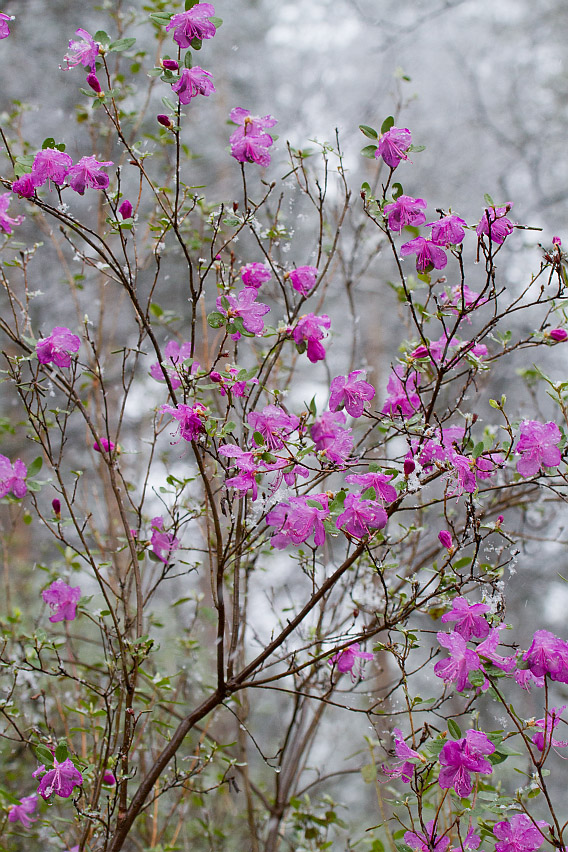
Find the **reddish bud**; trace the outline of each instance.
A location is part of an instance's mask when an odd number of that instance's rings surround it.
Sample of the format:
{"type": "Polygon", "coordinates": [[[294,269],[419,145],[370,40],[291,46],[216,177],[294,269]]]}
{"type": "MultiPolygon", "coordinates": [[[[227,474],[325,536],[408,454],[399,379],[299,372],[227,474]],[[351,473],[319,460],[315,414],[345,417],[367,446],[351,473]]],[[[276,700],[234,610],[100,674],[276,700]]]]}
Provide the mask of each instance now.
{"type": "Polygon", "coordinates": [[[110,786],[114,786],[116,783],[116,778],[114,774],[110,771],[106,771],[103,776],[103,783],[110,786]]]}
{"type": "Polygon", "coordinates": [[[220,373],[217,371],[212,371],[210,374],[210,378],[212,382],[218,383],[222,381],[222,377],[220,373]]]}
{"type": "Polygon", "coordinates": [[[118,209],[118,212],[123,219],[127,219],[132,217],[133,209],[132,205],[130,201],[125,198],[118,209]]]}
{"type": "Polygon", "coordinates": [[[100,83],[95,73],[91,71],[88,75],[86,79],[87,83],[94,92],[99,95],[104,94],[100,83]]]}
{"type": "Polygon", "coordinates": [[[55,498],[52,501],[52,505],[53,511],[55,515],[58,519],[61,517],[61,504],[59,499],[55,498]]]}
{"type": "Polygon", "coordinates": [[[414,358],[421,358],[428,357],[428,349],[425,345],[421,344],[410,354],[414,358]]]}
{"type": "Polygon", "coordinates": [[[114,443],[103,437],[100,442],[100,446],[98,442],[93,443],[93,449],[99,453],[103,450],[108,453],[112,452],[117,447],[114,443]],[[102,445],[102,450],[100,449],[102,445]]]}
{"type": "Polygon", "coordinates": [[[550,338],[557,342],[561,342],[565,341],[568,337],[568,333],[565,329],[561,328],[553,329],[548,333],[550,338]]]}
{"type": "Polygon", "coordinates": [[[159,114],[158,113],[157,118],[158,123],[167,128],[169,128],[173,127],[173,123],[169,117],[170,116],[168,116],[164,114],[159,114]]]}
{"type": "Polygon", "coordinates": [[[406,458],[404,461],[404,473],[405,477],[410,476],[414,471],[416,466],[414,461],[410,458],[406,458]]]}
{"type": "Polygon", "coordinates": [[[555,247],[556,246],[560,247],[562,243],[561,238],[557,236],[554,236],[552,239],[552,243],[555,247]]]}
{"type": "Polygon", "coordinates": [[[174,71],[179,71],[179,64],[177,60],[169,59],[162,59],[161,62],[162,67],[167,70],[174,71]]]}
{"type": "Polygon", "coordinates": [[[438,535],[438,538],[443,547],[445,547],[450,552],[453,548],[452,536],[447,530],[441,530],[438,535]]]}

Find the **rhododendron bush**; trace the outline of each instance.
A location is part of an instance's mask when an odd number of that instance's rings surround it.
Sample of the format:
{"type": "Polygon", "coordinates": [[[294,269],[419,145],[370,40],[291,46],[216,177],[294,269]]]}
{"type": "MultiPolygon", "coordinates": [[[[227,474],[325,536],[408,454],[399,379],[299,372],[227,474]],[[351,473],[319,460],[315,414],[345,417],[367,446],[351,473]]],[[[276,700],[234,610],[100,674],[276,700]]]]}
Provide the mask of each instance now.
{"type": "MultiPolygon", "coordinates": [[[[131,36],[118,13],[104,30],[70,32],[53,50],[53,73],[76,87],[80,133],[67,135],[54,123],[50,138],[23,138],[21,103],[2,125],[0,228],[3,257],[1,311],[3,405],[0,484],[3,567],[0,717],[2,848],[80,850],[320,850],[327,849],[531,852],[540,848],[564,849],[568,817],[563,788],[568,639],[541,626],[529,638],[506,610],[504,582],[523,537],[522,516],[543,492],[550,503],[564,501],[567,385],[546,377],[538,358],[565,344],[566,259],[559,236],[526,253],[534,267],[523,283],[507,281],[508,258],[526,244],[521,202],[484,197],[474,222],[448,197],[444,210],[404,192],[403,180],[419,182],[421,146],[389,116],[378,129],[362,124],[367,181],[355,191],[339,141],[299,150],[283,142],[290,131],[258,103],[229,104],[221,167],[234,181],[228,198],[202,185],[200,159],[187,145],[205,99],[224,98],[207,54],[209,40],[225,37],[213,4],[190,2],[146,5],[131,36]],[[398,351],[379,365],[367,357],[357,331],[357,292],[364,274],[369,275],[385,322],[400,325],[398,351]],[[531,394],[508,400],[499,378],[528,363],[532,363],[531,394]],[[296,235],[283,213],[293,198],[303,222],[296,235]],[[54,267],[57,284],[42,285],[54,267]],[[135,80],[140,105],[131,109],[135,80]]],[[[18,20],[1,13],[0,39],[18,39],[18,20]]]]}

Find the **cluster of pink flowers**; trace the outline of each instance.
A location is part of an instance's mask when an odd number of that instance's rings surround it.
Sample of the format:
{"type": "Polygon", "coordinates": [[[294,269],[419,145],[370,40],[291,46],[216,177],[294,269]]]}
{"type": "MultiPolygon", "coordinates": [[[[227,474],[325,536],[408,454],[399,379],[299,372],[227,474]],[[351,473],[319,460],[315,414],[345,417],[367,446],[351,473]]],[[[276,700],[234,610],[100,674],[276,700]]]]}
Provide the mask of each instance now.
{"type": "Polygon", "coordinates": [[[9,235],[13,233],[13,228],[19,225],[23,222],[24,218],[23,216],[10,217],[7,212],[12,196],[10,192],[7,192],[0,195],[0,231],[1,231],[9,235]]]}
{"type": "Polygon", "coordinates": [[[162,405],[159,410],[171,415],[178,423],[177,432],[181,439],[190,442],[199,437],[205,430],[204,422],[207,417],[207,409],[200,403],[195,403],[192,407],[181,402],[176,408],[169,405],[162,405]]]}
{"type": "Polygon", "coordinates": [[[329,316],[325,315],[316,316],[312,313],[303,315],[299,318],[292,332],[293,338],[300,351],[307,350],[307,356],[311,363],[315,363],[321,360],[325,359],[326,353],[321,341],[325,335],[325,330],[329,329],[331,324],[329,316]]]}
{"type": "Polygon", "coordinates": [[[58,579],[42,592],[42,597],[44,601],[51,609],[53,613],[48,620],[53,623],[64,621],[73,621],[76,617],[76,608],[81,596],[81,591],[80,587],[71,587],[62,580],[58,579]]]}
{"type": "Polygon", "coordinates": [[[26,465],[18,458],[13,464],[5,455],[0,455],[0,499],[4,497],[11,492],[17,499],[21,499],[27,494],[27,487],[26,483],[27,469],[26,465]]]}
{"type": "Polygon", "coordinates": [[[271,159],[268,149],[273,145],[274,139],[266,130],[276,125],[277,121],[270,114],[263,117],[252,115],[250,111],[241,107],[235,107],[230,114],[230,120],[239,127],[230,135],[231,154],[238,162],[243,163],[249,162],[268,167],[271,159]]]}
{"type": "Polygon", "coordinates": [[[82,157],[77,163],[73,164],[72,157],[56,148],[44,148],[35,155],[31,173],[24,174],[12,184],[12,190],[20,196],[27,198],[33,197],[35,190],[48,182],[61,186],[65,183],[78,194],[83,195],[86,188],[105,190],[109,185],[109,176],[101,170],[113,165],[113,161],[98,161],[94,155],[82,157]]]}
{"type": "MultiPolygon", "coordinates": [[[[150,368],[150,375],[157,381],[162,382],[166,381],[164,371],[166,372],[169,378],[172,389],[175,390],[181,386],[184,373],[183,366],[183,362],[191,357],[191,345],[188,341],[181,344],[174,340],[170,340],[163,349],[164,359],[163,365],[158,361],[153,363],[150,368]]],[[[194,360],[188,373],[192,376],[199,368],[199,362],[194,360]]]]}
{"type": "MultiPolygon", "coordinates": [[[[230,293],[217,297],[216,303],[218,311],[230,319],[241,318],[244,329],[254,335],[262,335],[264,328],[263,316],[270,311],[270,306],[256,301],[258,296],[258,290],[254,287],[246,287],[235,296],[230,293]]],[[[237,331],[232,335],[233,339],[241,338],[241,333],[237,331]]]]}
{"type": "Polygon", "coordinates": [[[81,344],[80,338],[74,334],[66,327],[58,327],[53,328],[52,334],[47,337],[40,339],[36,345],[36,351],[39,363],[44,364],[52,363],[61,368],[68,368],[71,364],[71,355],[77,353],[81,344]]]}
{"type": "Polygon", "coordinates": [[[483,732],[474,730],[468,730],[464,738],[456,741],[445,742],[439,757],[439,761],[442,767],[439,774],[438,783],[442,789],[453,788],[460,797],[467,797],[472,792],[473,786],[472,774],[492,774],[492,766],[487,757],[495,751],[495,746],[483,732]]]}
{"type": "Polygon", "coordinates": [[[169,562],[172,555],[180,546],[179,540],[172,533],[164,532],[164,522],[162,517],[154,517],[151,522],[152,533],[151,538],[151,545],[152,551],[159,560],[165,564],[169,562]]]}
{"type": "Polygon", "coordinates": [[[561,439],[560,428],[553,422],[544,423],[526,420],[521,423],[519,440],[516,446],[516,453],[521,456],[517,464],[517,472],[525,478],[536,475],[540,472],[541,467],[555,467],[561,463],[561,452],[558,445],[561,439]]]}

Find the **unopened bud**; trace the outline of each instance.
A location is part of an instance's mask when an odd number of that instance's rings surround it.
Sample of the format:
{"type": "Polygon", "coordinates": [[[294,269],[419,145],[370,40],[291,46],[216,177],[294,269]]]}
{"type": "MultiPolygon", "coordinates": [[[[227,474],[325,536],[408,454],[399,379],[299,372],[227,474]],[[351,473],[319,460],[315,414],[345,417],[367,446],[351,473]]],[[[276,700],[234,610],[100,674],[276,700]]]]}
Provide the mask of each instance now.
{"type": "Polygon", "coordinates": [[[438,534],[438,538],[443,547],[445,547],[449,551],[453,550],[453,545],[451,533],[445,530],[441,530],[438,534]]]}
{"type": "Polygon", "coordinates": [[[160,63],[165,70],[175,71],[179,70],[179,64],[177,60],[171,59],[163,59],[160,63]]]}
{"type": "Polygon", "coordinates": [[[159,114],[158,113],[157,118],[158,123],[167,128],[171,128],[173,127],[173,123],[169,117],[170,116],[168,116],[164,114],[159,114]]]}
{"type": "Polygon", "coordinates": [[[103,776],[103,783],[110,786],[114,786],[116,783],[116,778],[114,774],[110,771],[106,771],[103,776]]]}
{"type": "Polygon", "coordinates": [[[222,381],[222,377],[220,373],[217,371],[212,371],[210,374],[210,378],[212,382],[218,383],[222,381]]]}
{"type": "Polygon", "coordinates": [[[561,328],[557,328],[551,330],[548,334],[551,339],[557,342],[561,342],[565,341],[568,337],[568,333],[565,329],[561,328]]]}
{"type": "Polygon", "coordinates": [[[421,344],[415,350],[410,353],[413,358],[423,358],[428,356],[428,349],[425,345],[421,344]]]}
{"type": "Polygon", "coordinates": [[[556,246],[560,247],[562,243],[561,238],[557,236],[554,236],[552,239],[552,243],[555,247],[556,246]]]}
{"type": "Polygon", "coordinates": [[[416,466],[414,461],[410,458],[406,458],[404,461],[404,474],[406,478],[411,475],[414,471],[416,466]]]}
{"type": "Polygon", "coordinates": [[[118,209],[118,212],[123,219],[127,219],[132,217],[133,209],[131,202],[127,199],[124,199],[118,209]]]}
{"type": "Polygon", "coordinates": [[[61,516],[61,504],[59,499],[55,498],[52,500],[52,504],[53,512],[58,520],[61,516]]]}
{"type": "Polygon", "coordinates": [[[86,79],[87,83],[90,87],[96,94],[100,96],[104,94],[100,83],[95,73],[92,72],[88,74],[86,79]]]}

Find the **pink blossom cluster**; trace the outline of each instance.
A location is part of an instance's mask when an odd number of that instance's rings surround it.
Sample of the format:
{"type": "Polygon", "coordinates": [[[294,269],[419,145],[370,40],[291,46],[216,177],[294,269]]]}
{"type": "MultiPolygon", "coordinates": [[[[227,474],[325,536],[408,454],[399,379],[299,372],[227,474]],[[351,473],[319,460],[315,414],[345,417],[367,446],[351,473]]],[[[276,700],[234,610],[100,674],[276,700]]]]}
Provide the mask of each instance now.
{"type": "Polygon", "coordinates": [[[46,183],[53,183],[59,186],[67,185],[77,193],[83,195],[86,188],[105,190],[109,185],[109,176],[102,170],[113,165],[113,161],[99,161],[92,155],[83,157],[74,165],[71,156],[56,148],[47,147],[38,152],[35,156],[30,173],[26,173],[12,183],[12,191],[25,198],[32,198],[37,188],[42,187],[46,183]]]}
{"type": "Polygon", "coordinates": [[[271,157],[267,150],[275,143],[273,137],[265,131],[277,125],[277,121],[271,114],[262,117],[252,115],[250,110],[239,107],[235,107],[230,114],[230,120],[239,127],[230,135],[231,154],[239,163],[255,163],[266,168],[270,163],[271,157]]]}

